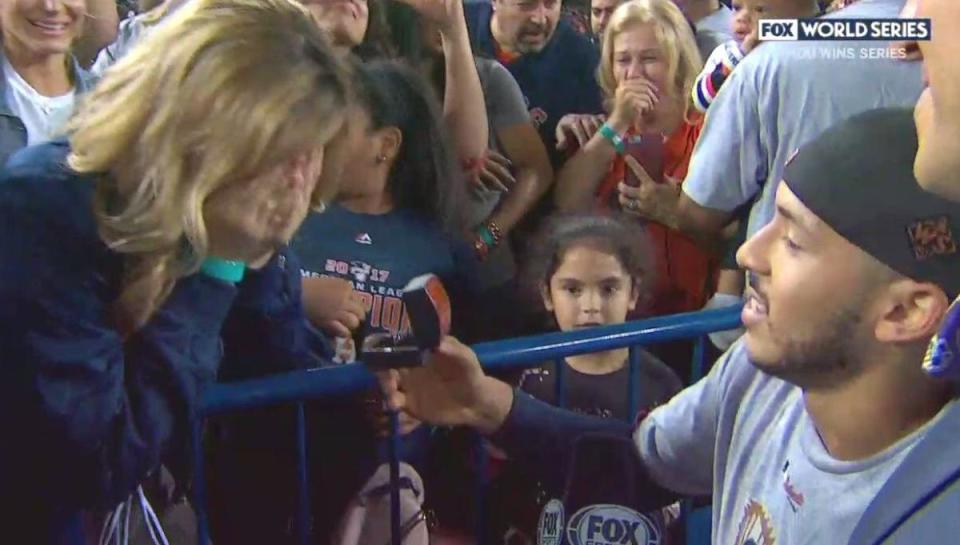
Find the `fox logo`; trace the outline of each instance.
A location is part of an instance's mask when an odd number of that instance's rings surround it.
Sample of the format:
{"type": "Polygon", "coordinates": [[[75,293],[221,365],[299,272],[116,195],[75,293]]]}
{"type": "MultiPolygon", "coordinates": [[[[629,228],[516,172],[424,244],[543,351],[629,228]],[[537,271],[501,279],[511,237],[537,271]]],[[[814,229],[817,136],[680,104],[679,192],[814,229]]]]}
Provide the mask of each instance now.
{"type": "Polygon", "coordinates": [[[652,521],[643,515],[632,510],[618,505],[593,505],[580,510],[571,518],[568,528],[568,538],[571,545],[661,545],[662,539],[659,529],[652,521]]]}

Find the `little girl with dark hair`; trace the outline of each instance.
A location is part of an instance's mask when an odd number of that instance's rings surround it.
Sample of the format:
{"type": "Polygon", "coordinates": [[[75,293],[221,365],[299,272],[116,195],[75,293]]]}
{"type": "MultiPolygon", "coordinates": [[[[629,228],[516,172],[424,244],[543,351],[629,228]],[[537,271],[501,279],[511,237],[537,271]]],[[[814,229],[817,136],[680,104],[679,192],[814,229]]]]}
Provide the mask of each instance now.
{"type": "MultiPolygon", "coordinates": [[[[643,229],[631,222],[607,215],[558,216],[547,224],[530,249],[527,257],[526,276],[530,285],[538,290],[546,310],[551,312],[560,332],[624,323],[652,285],[655,268],[648,239],[643,229]]],[[[520,380],[520,389],[541,400],[557,405],[557,364],[563,364],[565,406],[572,410],[601,417],[625,420],[642,417],[656,406],[666,402],[683,387],[680,379],[668,366],[646,351],[640,352],[640,364],[631,377],[628,348],[573,356],[525,371],[520,380]],[[638,414],[631,414],[630,400],[632,394],[638,414]]],[[[560,483],[538,482],[509,466],[502,477],[504,505],[511,505],[504,512],[503,526],[515,542],[523,542],[523,535],[532,542],[536,537],[536,525],[547,501],[566,495],[560,483]]],[[[659,513],[646,518],[663,536],[667,520],[659,513]]],[[[563,477],[570,480],[575,469],[563,477]]]]}
{"type": "MultiPolygon", "coordinates": [[[[652,281],[653,264],[648,241],[643,230],[632,223],[613,217],[597,215],[576,215],[557,217],[547,225],[528,252],[526,275],[531,286],[538,290],[546,310],[552,313],[559,330],[566,331],[622,323],[643,297],[652,281]]],[[[679,378],[659,360],[644,351],[636,385],[628,386],[628,349],[623,349],[567,357],[564,363],[568,375],[566,400],[570,409],[599,416],[629,420],[628,391],[635,387],[640,406],[662,403],[681,388],[679,378]]],[[[526,371],[521,380],[521,388],[544,401],[555,403],[555,362],[526,371]]]]}
{"type": "MultiPolygon", "coordinates": [[[[652,283],[655,267],[646,233],[635,223],[612,215],[560,215],[549,221],[528,249],[525,271],[529,287],[538,292],[546,310],[552,314],[560,332],[624,323],[652,283]]],[[[563,360],[565,407],[575,411],[607,418],[629,419],[642,417],[655,407],[666,402],[683,387],[680,379],[668,366],[646,351],[640,350],[640,363],[634,374],[630,372],[628,348],[568,357],[563,360]],[[636,414],[631,414],[630,397],[635,401],[636,414]]],[[[571,497],[581,496],[565,485],[583,478],[582,469],[570,468],[554,482],[540,482],[507,461],[491,486],[488,508],[492,525],[489,534],[510,544],[535,543],[538,523],[549,500],[565,498],[583,508],[583,502],[571,497]]],[[[520,390],[549,403],[557,404],[557,362],[548,362],[541,366],[525,371],[520,380],[520,390]]],[[[647,534],[665,536],[669,520],[675,516],[665,511],[652,514],[635,514],[638,524],[650,527],[647,534]]],[[[590,496],[616,505],[622,498],[644,493],[618,485],[616,490],[605,490],[602,483],[593,482],[590,496]]],[[[444,491],[432,490],[435,500],[427,499],[433,506],[453,502],[454,498],[436,497],[444,491]]],[[[494,466],[505,459],[493,452],[494,466]]],[[[459,526],[470,525],[461,518],[459,526]]],[[[603,474],[603,469],[588,473],[603,474]]],[[[586,502],[591,505],[598,503],[592,499],[586,502]]]]}

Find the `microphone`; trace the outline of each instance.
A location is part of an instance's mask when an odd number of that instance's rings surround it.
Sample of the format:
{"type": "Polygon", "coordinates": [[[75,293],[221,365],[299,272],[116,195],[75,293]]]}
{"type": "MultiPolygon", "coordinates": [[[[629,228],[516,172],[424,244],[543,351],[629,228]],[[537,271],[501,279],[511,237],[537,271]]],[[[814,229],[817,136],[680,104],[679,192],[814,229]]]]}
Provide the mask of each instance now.
{"type": "MultiPolygon", "coordinates": [[[[636,510],[645,508],[640,476],[644,470],[635,446],[630,438],[601,434],[586,434],[576,440],[569,466],[562,504],[568,520],[559,524],[560,533],[565,533],[564,545],[583,545],[591,543],[626,543],[644,545],[661,545],[665,540],[664,522],[659,513],[642,513],[636,510]]],[[[556,533],[557,528],[546,528],[542,519],[538,534],[556,533]]]]}

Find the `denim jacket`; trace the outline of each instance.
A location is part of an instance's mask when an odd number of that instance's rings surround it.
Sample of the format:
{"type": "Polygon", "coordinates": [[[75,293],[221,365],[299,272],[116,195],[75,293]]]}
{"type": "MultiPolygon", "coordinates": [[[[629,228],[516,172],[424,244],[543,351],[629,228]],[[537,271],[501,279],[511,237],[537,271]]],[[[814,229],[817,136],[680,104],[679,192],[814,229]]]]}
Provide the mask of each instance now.
{"type": "MultiPolygon", "coordinates": [[[[26,127],[20,118],[14,114],[6,100],[7,82],[5,78],[0,78],[0,166],[5,165],[10,156],[18,150],[27,146],[28,139],[26,127]]],[[[76,59],[71,56],[70,64],[77,94],[83,93],[91,89],[96,82],[96,78],[91,74],[80,67],[76,59]]],[[[0,62],[4,62],[4,55],[0,51],[0,62]]]]}

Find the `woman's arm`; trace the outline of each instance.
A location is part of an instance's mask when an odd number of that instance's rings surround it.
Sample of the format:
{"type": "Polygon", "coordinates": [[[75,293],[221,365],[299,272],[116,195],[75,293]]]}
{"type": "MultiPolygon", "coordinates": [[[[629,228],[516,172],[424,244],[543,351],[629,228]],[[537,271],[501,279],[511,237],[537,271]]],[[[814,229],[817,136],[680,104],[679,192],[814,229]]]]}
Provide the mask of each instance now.
{"type": "Polygon", "coordinates": [[[512,230],[548,191],[553,181],[553,171],[544,145],[538,133],[532,124],[525,123],[496,130],[497,137],[505,154],[513,165],[516,183],[502,198],[497,208],[490,217],[488,221],[495,223],[501,230],[504,236],[512,230]]]}
{"type": "MultiPolygon", "coordinates": [[[[498,207],[486,221],[496,223],[504,236],[514,228],[551,187],[554,175],[545,146],[537,131],[530,122],[522,92],[512,75],[501,64],[485,59],[476,59],[478,69],[484,70],[486,83],[484,91],[490,113],[489,121],[494,131],[500,148],[513,167],[513,181],[500,200],[498,207]]],[[[508,167],[501,165],[504,172],[509,172],[508,167]]]]}
{"type": "Polygon", "coordinates": [[[92,273],[45,290],[43,297],[21,307],[22,330],[4,323],[3,405],[0,420],[5,436],[18,438],[0,448],[4,458],[21,461],[12,489],[48,508],[52,505],[74,510],[112,507],[127,497],[167,454],[182,459],[189,455],[190,425],[203,386],[215,379],[221,355],[220,328],[237,291],[233,286],[199,274],[180,281],[169,298],[145,326],[124,341],[104,320],[110,309],[96,296],[97,275],[92,273]]]}
{"type": "Polygon", "coordinates": [[[0,484],[5,498],[16,498],[19,506],[36,508],[37,512],[112,507],[127,497],[163,457],[187,457],[191,422],[203,386],[215,379],[221,356],[220,328],[238,292],[234,285],[199,274],[179,280],[166,300],[144,326],[125,339],[114,329],[112,308],[123,276],[119,258],[102,246],[89,208],[76,204],[91,201],[94,184],[89,180],[65,180],[62,168],[41,165],[36,161],[6,170],[0,182],[0,206],[7,228],[0,235],[0,435],[16,439],[0,443],[0,484]]]}
{"type": "Polygon", "coordinates": [[[284,249],[259,271],[249,271],[240,286],[238,297],[223,327],[224,354],[224,371],[231,379],[253,376],[294,369],[321,366],[320,356],[328,350],[316,349],[324,344],[319,332],[308,326],[302,299],[302,283],[299,261],[289,249],[284,249]]]}
{"type": "Polygon", "coordinates": [[[598,185],[607,174],[618,152],[623,153],[623,143],[613,143],[622,138],[630,129],[635,128],[643,113],[652,110],[659,100],[659,93],[649,81],[641,78],[624,81],[619,85],[612,99],[613,107],[609,118],[589,140],[564,166],[559,173],[555,197],[556,204],[562,210],[582,210],[586,207],[592,206],[594,194],[598,185]]]}
{"type": "Polygon", "coordinates": [[[445,23],[441,27],[445,65],[444,115],[447,125],[451,131],[459,158],[463,160],[473,160],[483,157],[488,147],[489,139],[489,129],[484,96],[474,61],[468,32],[463,11],[463,3],[459,0],[445,0],[448,12],[445,23]]]}
{"type": "MultiPolygon", "coordinates": [[[[565,163],[558,174],[556,188],[554,194],[555,202],[558,208],[566,211],[583,210],[592,206],[597,187],[609,171],[611,166],[617,155],[617,151],[607,139],[597,132],[590,139],[578,152],[565,163]]],[[[622,127],[613,127],[618,134],[623,134],[626,129],[622,127]]]]}

